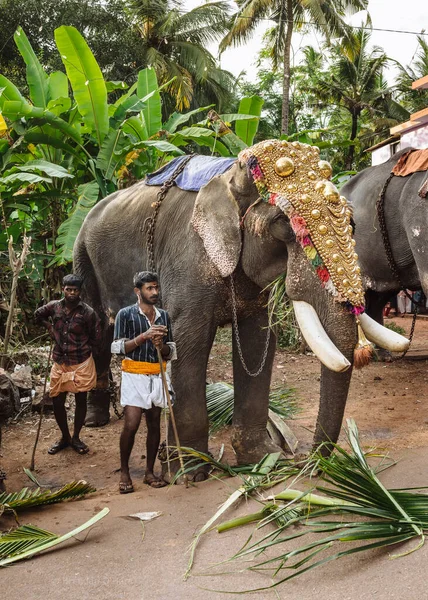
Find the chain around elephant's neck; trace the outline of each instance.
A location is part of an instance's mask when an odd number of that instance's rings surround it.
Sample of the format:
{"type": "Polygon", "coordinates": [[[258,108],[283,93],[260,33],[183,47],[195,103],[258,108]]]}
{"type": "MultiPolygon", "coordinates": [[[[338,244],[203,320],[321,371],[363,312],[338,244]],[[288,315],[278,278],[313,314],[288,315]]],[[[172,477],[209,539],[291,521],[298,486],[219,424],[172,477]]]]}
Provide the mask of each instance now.
{"type": "Polygon", "coordinates": [[[154,254],[154,238],[156,222],[160,207],[170,188],[174,186],[175,180],[178,176],[185,168],[189,161],[193,158],[194,154],[192,154],[183,159],[183,160],[178,166],[167,181],[164,182],[157,194],[157,201],[152,205],[154,209],[152,215],[146,219],[145,223],[147,228],[147,269],[155,273],[156,269],[154,254]]]}
{"type": "Polygon", "coordinates": [[[251,377],[257,377],[263,371],[266,361],[269,347],[271,331],[270,327],[268,327],[264,351],[259,366],[256,371],[250,371],[246,364],[242,351],[239,334],[237,313],[235,288],[234,286],[233,275],[230,275],[231,298],[233,322],[233,328],[238,354],[244,371],[251,377]]]}

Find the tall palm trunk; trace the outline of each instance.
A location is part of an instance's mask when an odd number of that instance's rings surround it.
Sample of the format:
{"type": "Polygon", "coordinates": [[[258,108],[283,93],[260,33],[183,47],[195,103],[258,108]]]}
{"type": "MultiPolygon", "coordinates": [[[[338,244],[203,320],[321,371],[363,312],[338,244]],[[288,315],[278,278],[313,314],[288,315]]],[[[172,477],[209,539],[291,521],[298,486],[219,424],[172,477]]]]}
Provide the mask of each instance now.
{"type": "Polygon", "coordinates": [[[290,87],[290,74],[291,42],[293,30],[293,0],[286,0],[286,11],[287,25],[285,41],[284,54],[283,63],[284,61],[283,72],[284,70],[283,85],[282,110],[281,133],[287,135],[289,127],[289,109],[290,87]]]}
{"type": "MultiPolygon", "coordinates": [[[[351,142],[355,141],[357,136],[358,124],[358,113],[355,111],[351,111],[352,121],[350,140],[351,142]]],[[[348,156],[347,154],[345,169],[348,170],[352,170],[353,166],[354,156],[355,152],[355,148],[354,144],[349,146],[348,156]]]]}

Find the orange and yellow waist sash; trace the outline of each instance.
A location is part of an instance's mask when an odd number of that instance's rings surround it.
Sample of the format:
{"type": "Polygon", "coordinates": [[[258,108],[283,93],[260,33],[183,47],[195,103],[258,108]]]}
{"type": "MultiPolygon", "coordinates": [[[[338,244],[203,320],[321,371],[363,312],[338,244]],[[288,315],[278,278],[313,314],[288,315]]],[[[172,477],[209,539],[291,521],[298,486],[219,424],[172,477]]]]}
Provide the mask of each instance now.
{"type": "MultiPolygon", "coordinates": [[[[135,361],[128,359],[123,359],[121,364],[123,372],[138,374],[151,375],[160,374],[160,363],[155,363],[140,361],[135,361]]],[[[164,371],[166,368],[166,362],[163,362],[164,371]]]]}

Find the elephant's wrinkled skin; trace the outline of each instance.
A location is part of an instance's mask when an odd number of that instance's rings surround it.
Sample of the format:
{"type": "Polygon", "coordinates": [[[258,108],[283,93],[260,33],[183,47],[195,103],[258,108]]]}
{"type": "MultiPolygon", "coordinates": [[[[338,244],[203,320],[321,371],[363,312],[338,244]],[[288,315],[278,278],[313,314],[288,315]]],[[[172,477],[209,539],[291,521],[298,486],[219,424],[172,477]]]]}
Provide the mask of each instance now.
{"type": "MultiPolygon", "coordinates": [[[[376,211],[376,203],[384,185],[399,157],[410,149],[406,149],[394,155],[389,161],[380,165],[368,168],[353,177],[341,190],[352,206],[356,227],[354,237],[364,286],[366,290],[367,312],[381,324],[383,320],[382,310],[389,298],[400,290],[400,284],[393,274],[389,265],[376,211]]],[[[418,192],[427,172],[418,172],[405,177],[393,177],[388,186],[384,202],[385,219],[394,259],[398,267],[401,281],[405,288],[413,290],[422,289],[428,296],[428,199],[419,197],[418,192]]]]}
{"type": "MultiPolygon", "coordinates": [[[[296,240],[287,217],[276,207],[261,202],[249,211],[241,228],[239,223],[249,207],[259,196],[245,166],[237,162],[228,172],[215,178],[197,194],[172,188],[161,206],[155,230],[155,260],[160,279],[163,304],[170,314],[179,357],[172,365],[172,377],[176,395],[175,414],[182,445],[196,448],[206,452],[208,448],[208,424],[205,394],[207,362],[217,327],[232,322],[230,278],[221,276],[219,271],[233,272],[236,290],[240,340],[244,358],[251,372],[258,369],[265,346],[267,322],[266,294],[260,292],[281,273],[287,272],[286,287],[289,297],[294,300],[304,300],[314,307],[327,333],[346,358],[352,363],[356,336],[355,319],[325,291],[296,240]],[[205,219],[205,245],[191,223],[196,200],[199,209],[194,219],[205,219]]],[[[134,273],[147,267],[145,221],[152,213],[158,190],[141,182],[131,188],[115,193],[95,206],[86,219],[75,245],[74,268],[84,279],[84,299],[103,316],[107,332],[107,313],[114,314],[121,308],[133,302],[132,278],[134,273]]],[[[233,340],[233,368],[235,396],[233,445],[240,463],[253,463],[269,452],[278,450],[267,435],[268,395],[276,340],[272,334],[264,369],[257,378],[246,375],[238,356],[236,340],[233,340]]],[[[340,430],[352,369],[342,373],[331,372],[322,366],[320,405],[315,442],[327,439],[336,441],[340,430]]],[[[109,362],[111,329],[106,335],[102,371],[109,362]]]]}

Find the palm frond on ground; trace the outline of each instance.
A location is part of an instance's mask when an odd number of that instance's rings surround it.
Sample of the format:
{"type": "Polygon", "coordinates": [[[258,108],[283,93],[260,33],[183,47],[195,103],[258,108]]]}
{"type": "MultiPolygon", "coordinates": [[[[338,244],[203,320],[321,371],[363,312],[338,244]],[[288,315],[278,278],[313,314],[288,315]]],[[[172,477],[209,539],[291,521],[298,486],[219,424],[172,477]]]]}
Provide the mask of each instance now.
{"type": "MultiPolygon", "coordinates": [[[[396,489],[387,489],[378,478],[376,469],[370,466],[360,444],[357,426],[353,420],[347,420],[347,434],[350,450],[346,450],[337,444],[333,454],[327,458],[319,452],[310,459],[314,471],[321,472],[321,479],[329,486],[319,485],[307,490],[286,489],[282,492],[264,500],[262,511],[245,517],[242,523],[259,520],[257,530],[270,525],[276,526],[254,544],[251,540],[230,560],[256,557],[263,553],[267,558],[249,568],[253,570],[272,570],[274,577],[281,575],[270,587],[274,587],[303,573],[333,560],[376,548],[385,548],[413,540],[417,542],[415,546],[394,557],[402,556],[420,548],[424,543],[428,525],[428,494],[415,492],[426,488],[396,489]],[[311,534],[311,542],[290,550],[290,541],[311,534]],[[331,553],[332,548],[354,542],[359,544],[331,553]],[[289,530],[290,525],[301,525],[298,530],[289,530]],[[322,496],[313,493],[314,489],[322,492],[322,496]]],[[[240,525],[239,518],[220,526],[217,530],[222,531],[240,525]]]]}
{"type": "MultiPolygon", "coordinates": [[[[193,565],[196,549],[202,535],[206,533],[213,528],[215,522],[230,508],[243,498],[248,497],[262,489],[268,489],[298,473],[299,469],[289,461],[280,460],[280,453],[267,454],[260,462],[254,465],[232,467],[216,461],[207,454],[187,448],[183,448],[187,455],[195,459],[196,465],[192,468],[198,468],[201,464],[208,463],[230,475],[236,475],[242,477],[242,485],[232,493],[226,501],[222,503],[217,511],[196,534],[189,549],[190,557],[185,577],[189,576],[193,565]]],[[[269,514],[270,507],[265,505],[261,514],[265,515],[269,514]]]]}
{"type": "Polygon", "coordinates": [[[0,515],[4,512],[14,512],[23,510],[37,506],[56,503],[78,498],[90,493],[95,492],[95,488],[85,481],[82,480],[69,483],[63,486],[58,490],[54,492],[47,490],[43,490],[39,488],[32,490],[28,488],[24,488],[18,492],[6,493],[0,493],[0,515]]]}
{"type": "MultiPolygon", "coordinates": [[[[234,400],[234,390],[233,385],[223,382],[218,382],[207,385],[206,392],[208,416],[210,424],[210,435],[216,433],[220,428],[232,424],[234,400]]],[[[293,418],[299,410],[295,393],[295,389],[289,388],[274,388],[269,395],[269,408],[274,412],[286,419],[293,418]]]]}
{"type": "Polygon", "coordinates": [[[85,523],[68,533],[61,536],[31,525],[27,525],[21,526],[12,531],[0,536],[0,567],[29,557],[41,551],[46,550],[71,538],[93,525],[109,513],[109,508],[104,508],[85,523]]]}

